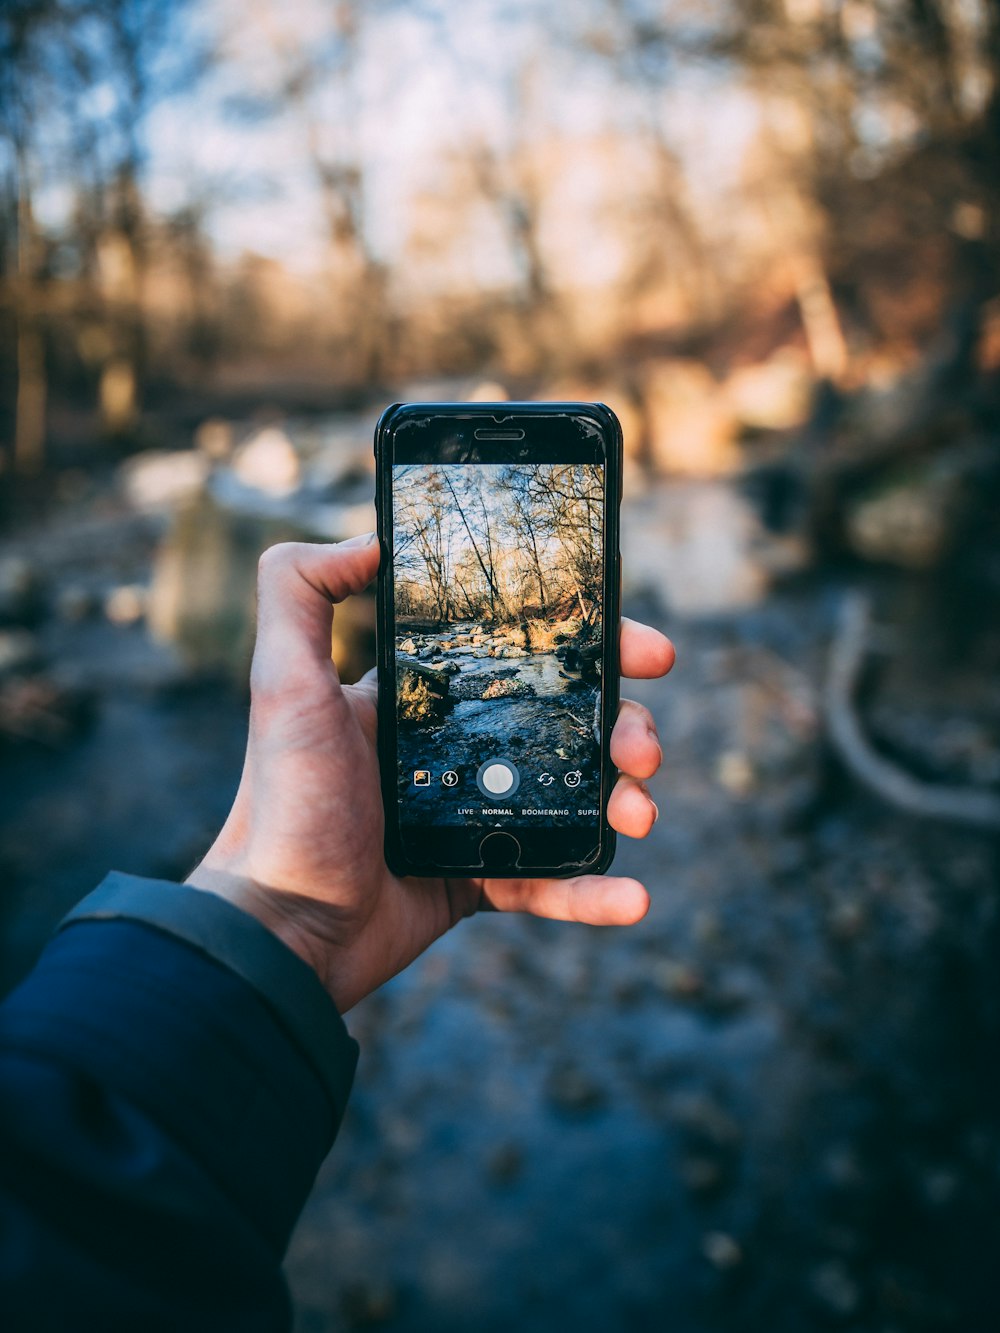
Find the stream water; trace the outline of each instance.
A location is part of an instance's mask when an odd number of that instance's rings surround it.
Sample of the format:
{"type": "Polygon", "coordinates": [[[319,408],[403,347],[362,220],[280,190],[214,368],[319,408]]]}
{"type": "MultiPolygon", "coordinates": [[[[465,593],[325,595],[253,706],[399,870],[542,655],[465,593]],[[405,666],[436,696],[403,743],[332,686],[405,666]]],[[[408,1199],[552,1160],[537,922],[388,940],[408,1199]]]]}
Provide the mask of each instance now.
{"type": "Polygon", "coordinates": [[[592,815],[600,806],[600,757],[593,727],[598,688],[568,675],[555,652],[526,653],[522,656],[490,656],[517,650],[491,639],[477,645],[446,647],[457,636],[474,635],[482,627],[464,623],[436,633],[398,636],[397,667],[416,663],[450,671],[448,697],[453,701],[439,722],[399,726],[399,791],[411,823],[431,819],[437,823],[463,825],[479,820],[491,827],[505,825],[529,810],[533,826],[558,825],[583,814],[592,815]],[[506,759],[516,767],[521,782],[515,794],[503,801],[488,801],[477,788],[475,778],[480,765],[492,758],[506,759]],[[510,688],[526,687],[527,692],[483,698],[493,681],[510,688]],[[457,773],[459,782],[450,788],[440,781],[444,773],[457,773]],[[429,785],[416,786],[414,773],[430,771],[429,785]],[[415,648],[415,653],[400,650],[403,642],[415,648]]]}

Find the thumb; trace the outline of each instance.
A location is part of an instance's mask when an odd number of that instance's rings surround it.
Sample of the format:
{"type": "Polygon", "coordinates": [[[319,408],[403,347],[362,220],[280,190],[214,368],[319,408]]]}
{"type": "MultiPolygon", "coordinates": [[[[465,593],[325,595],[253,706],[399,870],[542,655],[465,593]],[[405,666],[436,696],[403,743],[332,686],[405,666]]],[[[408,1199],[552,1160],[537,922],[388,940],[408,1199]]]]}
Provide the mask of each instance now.
{"type": "Polygon", "coordinates": [[[263,551],[258,568],[257,634],[252,673],[254,687],[293,674],[296,668],[330,664],[333,604],[363,590],[375,576],[379,562],[379,546],[374,532],[336,544],[281,543],[263,551]]]}

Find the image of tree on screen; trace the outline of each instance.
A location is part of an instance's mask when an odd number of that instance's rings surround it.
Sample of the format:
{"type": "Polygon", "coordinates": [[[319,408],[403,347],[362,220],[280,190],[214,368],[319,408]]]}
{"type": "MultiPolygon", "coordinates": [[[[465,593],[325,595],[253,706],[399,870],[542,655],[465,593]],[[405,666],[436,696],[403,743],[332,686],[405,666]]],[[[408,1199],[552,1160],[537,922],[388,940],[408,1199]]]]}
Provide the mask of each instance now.
{"type": "MultiPolygon", "coordinates": [[[[557,768],[576,765],[597,775],[600,716],[603,607],[604,471],[596,465],[420,464],[394,468],[394,579],[396,622],[397,713],[402,735],[417,732],[419,744],[413,755],[432,756],[434,734],[440,732],[440,745],[453,747],[459,739],[470,756],[499,743],[517,746],[519,761],[557,768]]],[[[409,748],[400,781],[408,782],[409,748]]]]}

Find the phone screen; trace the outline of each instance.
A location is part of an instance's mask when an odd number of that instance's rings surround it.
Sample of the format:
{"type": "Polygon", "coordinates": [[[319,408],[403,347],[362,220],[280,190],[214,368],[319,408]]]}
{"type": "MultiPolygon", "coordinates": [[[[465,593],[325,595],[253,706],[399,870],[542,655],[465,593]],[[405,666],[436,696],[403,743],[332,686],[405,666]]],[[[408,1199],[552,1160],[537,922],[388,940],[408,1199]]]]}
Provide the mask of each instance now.
{"type": "Polygon", "coordinates": [[[432,827],[460,826],[473,831],[599,827],[601,808],[601,747],[605,494],[605,465],[597,462],[420,462],[392,465],[392,523],[398,785],[401,836],[432,827]]]}

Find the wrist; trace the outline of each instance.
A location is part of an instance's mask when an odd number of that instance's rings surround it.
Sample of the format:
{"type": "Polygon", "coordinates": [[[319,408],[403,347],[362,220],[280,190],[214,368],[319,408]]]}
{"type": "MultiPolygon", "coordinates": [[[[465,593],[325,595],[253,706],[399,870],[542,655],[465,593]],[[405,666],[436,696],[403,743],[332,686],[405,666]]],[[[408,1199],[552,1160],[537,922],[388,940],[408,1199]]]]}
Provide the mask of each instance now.
{"type": "Polygon", "coordinates": [[[268,888],[236,869],[211,864],[207,858],[188,875],[185,882],[188,887],[213,893],[254,917],[314,971],[340,1012],[345,1012],[346,998],[343,988],[335,984],[332,974],[331,961],[332,944],[310,924],[310,917],[323,914],[323,905],[296,895],[268,888]]]}

